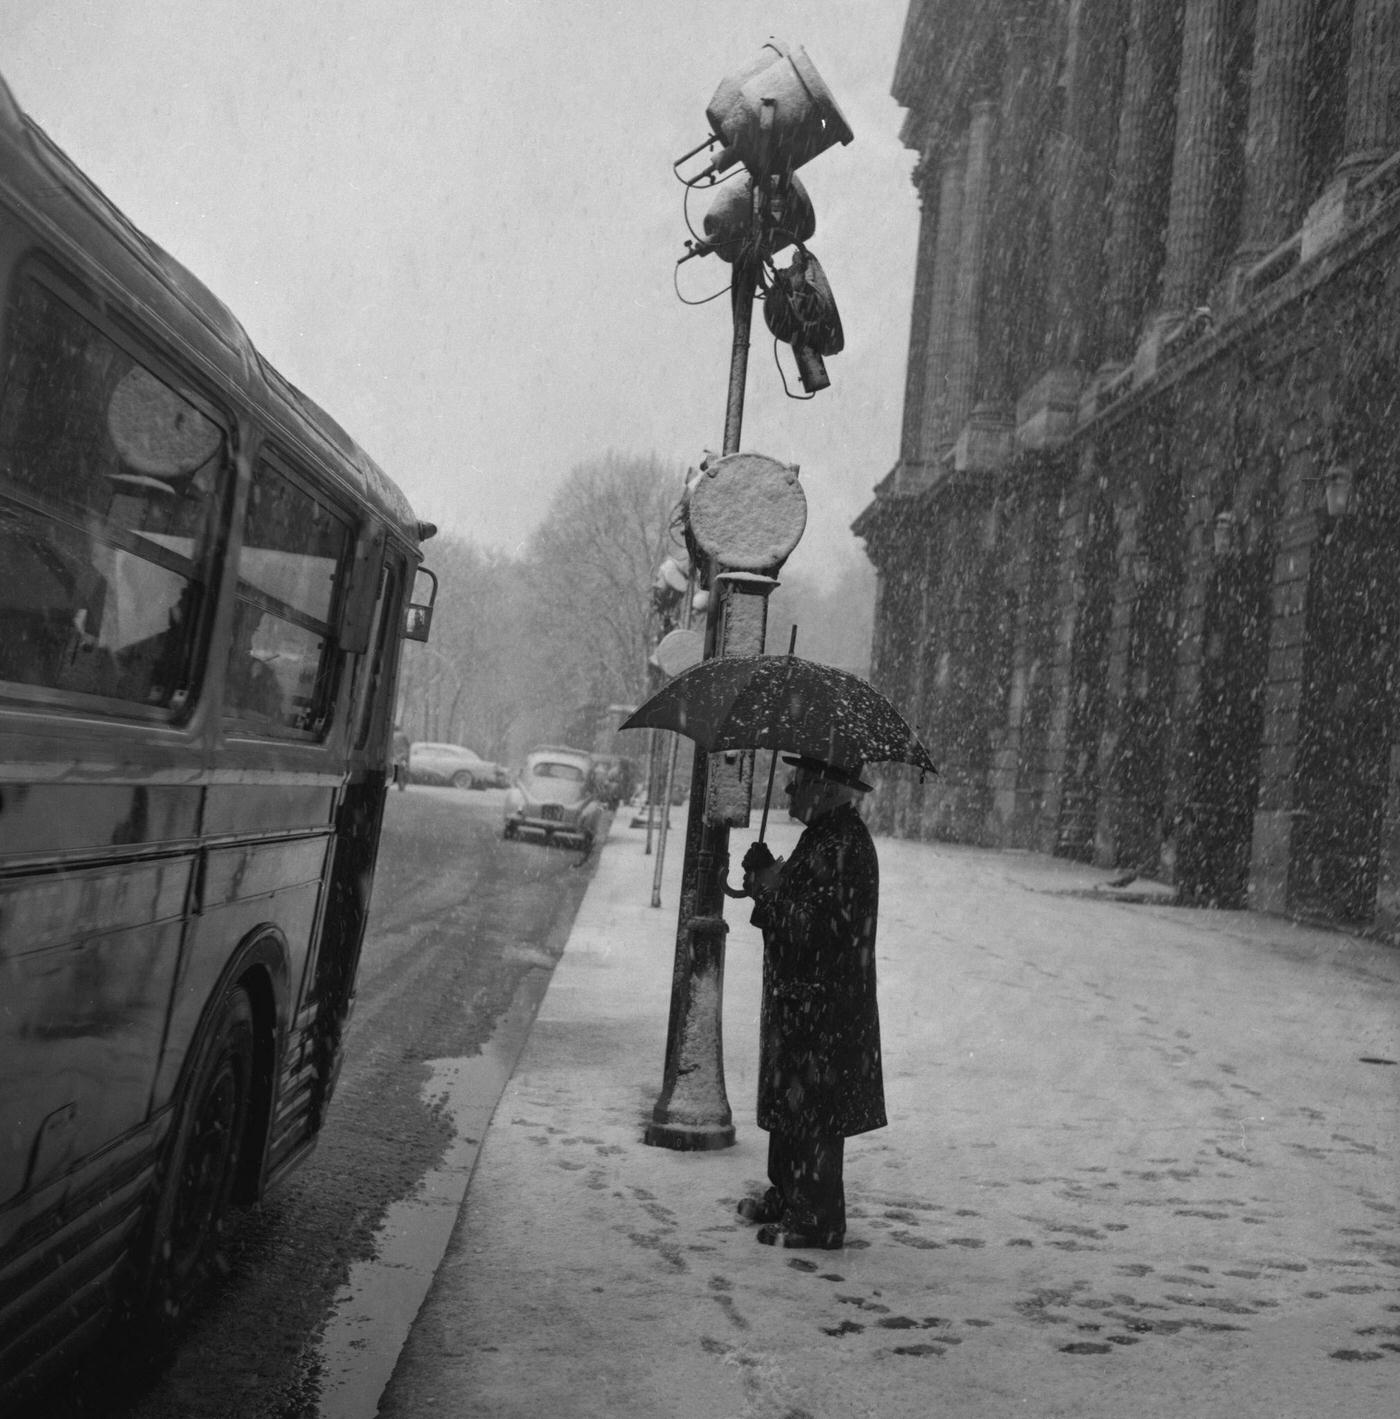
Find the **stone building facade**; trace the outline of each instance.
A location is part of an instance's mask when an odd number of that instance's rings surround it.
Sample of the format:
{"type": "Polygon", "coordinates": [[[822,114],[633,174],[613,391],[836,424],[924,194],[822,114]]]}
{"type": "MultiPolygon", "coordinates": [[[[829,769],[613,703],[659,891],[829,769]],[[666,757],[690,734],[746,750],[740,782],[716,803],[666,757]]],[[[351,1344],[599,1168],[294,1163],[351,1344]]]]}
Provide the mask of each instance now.
{"type": "Polygon", "coordinates": [[[890,768],[871,807],[879,827],[904,835],[1031,848],[1175,881],[1183,898],[1400,931],[1400,754],[1395,693],[1400,637],[1400,0],[911,0],[892,90],[904,109],[922,209],[899,460],[853,525],[879,573],[872,676],[915,720],[943,772],[924,783],[890,768]]]}

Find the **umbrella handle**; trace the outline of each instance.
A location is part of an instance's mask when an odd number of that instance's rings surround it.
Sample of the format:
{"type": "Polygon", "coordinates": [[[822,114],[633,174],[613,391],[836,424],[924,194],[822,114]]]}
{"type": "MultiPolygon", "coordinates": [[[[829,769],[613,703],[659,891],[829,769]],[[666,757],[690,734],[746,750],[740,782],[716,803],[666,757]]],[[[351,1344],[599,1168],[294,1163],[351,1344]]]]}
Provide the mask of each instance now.
{"type": "MultiPolygon", "coordinates": [[[[758,840],[760,842],[764,841],[775,775],[777,756],[773,751],[770,755],[770,765],[758,840]]],[[[790,640],[787,654],[791,656],[794,652],[797,633],[797,627],[795,623],[790,627],[790,640]]]]}
{"type": "Polygon", "coordinates": [[[760,830],[758,841],[763,843],[766,833],[766,828],[774,781],[777,754],[775,750],[770,756],[770,765],[767,786],[761,819],[760,830]]]}

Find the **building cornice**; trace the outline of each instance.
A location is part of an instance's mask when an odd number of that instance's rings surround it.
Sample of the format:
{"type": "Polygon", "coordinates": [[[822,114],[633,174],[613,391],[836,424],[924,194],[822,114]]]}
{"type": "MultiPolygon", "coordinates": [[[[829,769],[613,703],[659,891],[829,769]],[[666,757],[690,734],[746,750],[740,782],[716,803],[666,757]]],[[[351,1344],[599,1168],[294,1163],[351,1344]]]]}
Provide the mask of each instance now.
{"type": "Polygon", "coordinates": [[[1393,238],[1400,227],[1400,157],[1399,153],[1374,173],[1375,205],[1361,220],[1305,262],[1298,259],[1299,233],[1256,265],[1255,271],[1281,270],[1269,283],[1252,291],[1246,303],[1193,338],[1182,338],[1163,363],[1145,379],[1137,378],[1129,365],[1107,389],[1099,388],[1087,401],[1070,442],[1100,436],[1138,413],[1146,402],[1163,397],[1208,364],[1229,354],[1290,308],[1315,298],[1322,289],[1360,263],[1372,249],[1393,238]],[[1285,264],[1279,257],[1292,251],[1292,264],[1285,264]]]}
{"type": "Polygon", "coordinates": [[[999,51],[1002,27],[1028,0],[910,0],[891,92],[896,101],[908,111],[901,129],[901,140],[907,147],[924,152],[939,149],[962,125],[959,117],[974,99],[984,94],[1000,66],[988,59],[999,51]]]}

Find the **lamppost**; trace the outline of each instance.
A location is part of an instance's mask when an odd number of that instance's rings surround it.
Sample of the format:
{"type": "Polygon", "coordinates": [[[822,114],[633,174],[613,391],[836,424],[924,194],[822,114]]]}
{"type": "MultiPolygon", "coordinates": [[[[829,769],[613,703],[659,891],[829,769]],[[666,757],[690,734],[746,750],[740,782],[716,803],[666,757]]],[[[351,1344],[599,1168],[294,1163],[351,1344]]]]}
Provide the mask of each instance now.
{"type": "MultiPolygon", "coordinates": [[[[805,52],[771,39],[752,61],[721,82],[706,112],[712,136],[677,161],[676,167],[720,144],[709,164],[686,186],[713,184],[719,174],[741,163],[746,172],[721,194],[704,220],[705,240],[690,243],[687,257],[714,254],[733,265],[731,308],[733,332],[722,456],[706,458],[686,497],[686,534],[710,595],[704,637],[704,657],[763,652],[767,597],[805,525],[806,502],[795,468],[763,455],[739,452],[754,298],[762,287],[769,329],[792,344],[808,394],[827,385],[820,357],[841,349],[840,328],[824,277],[803,244],[814,228],[812,207],[794,171],[835,143],[849,143],[852,132],[805,52]],[[791,269],[770,275],[772,256],[790,245],[798,248],[791,269]]],[[[708,755],[697,747],[694,755],[663,1081],[644,1139],[648,1144],[682,1150],[709,1150],[731,1146],[736,1136],[724,1084],[721,1028],[729,829],[748,825],[754,755],[708,755]]]]}

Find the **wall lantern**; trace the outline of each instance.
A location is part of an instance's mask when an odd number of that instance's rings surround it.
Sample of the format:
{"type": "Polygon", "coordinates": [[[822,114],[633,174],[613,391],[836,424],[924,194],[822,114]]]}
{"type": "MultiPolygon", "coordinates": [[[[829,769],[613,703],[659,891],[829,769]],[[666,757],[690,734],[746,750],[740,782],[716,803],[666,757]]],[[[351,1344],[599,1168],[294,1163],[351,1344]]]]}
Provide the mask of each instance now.
{"type": "Polygon", "coordinates": [[[1216,557],[1225,557],[1230,555],[1236,550],[1238,538],[1238,518],[1233,511],[1226,509],[1216,514],[1213,526],[1213,550],[1216,557]]]}
{"type": "Polygon", "coordinates": [[[1328,469],[1324,479],[1324,499],[1326,511],[1329,517],[1336,518],[1345,516],[1355,511],[1357,502],[1354,477],[1351,468],[1343,463],[1334,463],[1328,469]]]}

